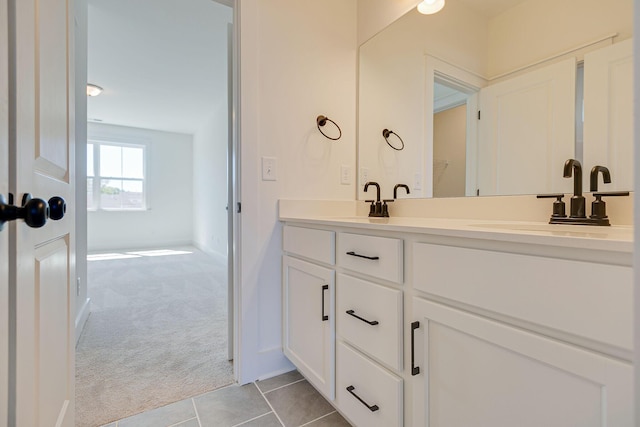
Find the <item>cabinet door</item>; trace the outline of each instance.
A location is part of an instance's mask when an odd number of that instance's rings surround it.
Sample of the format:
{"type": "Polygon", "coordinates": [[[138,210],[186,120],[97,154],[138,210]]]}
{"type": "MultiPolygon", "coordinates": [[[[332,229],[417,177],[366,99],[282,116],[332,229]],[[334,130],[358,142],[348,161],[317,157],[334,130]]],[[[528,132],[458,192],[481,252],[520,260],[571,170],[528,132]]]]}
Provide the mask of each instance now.
{"type": "Polygon", "coordinates": [[[419,298],[413,298],[413,318],[420,323],[415,332],[414,356],[420,371],[412,380],[414,426],[447,427],[480,426],[503,427],[632,426],[632,365],[555,340],[419,298]]]}
{"type": "Polygon", "coordinates": [[[283,260],[284,284],[284,353],[313,385],[328,398],[332,400],[335,398],[335,285],[335,274],[333,270],[284,255],[283,260]]]}

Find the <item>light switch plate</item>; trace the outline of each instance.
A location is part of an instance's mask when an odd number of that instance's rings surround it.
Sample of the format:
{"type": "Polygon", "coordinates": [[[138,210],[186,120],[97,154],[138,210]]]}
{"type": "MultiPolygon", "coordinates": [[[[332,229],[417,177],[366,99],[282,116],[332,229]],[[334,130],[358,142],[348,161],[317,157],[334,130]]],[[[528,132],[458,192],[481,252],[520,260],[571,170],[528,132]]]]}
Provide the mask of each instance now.
{"type": "Polygon", "coordinates": [[[262,157],[262,181],[277,181],[277,159],[273,157],[262,157]]]}
{"type": "Polygon", "coordinates": [[[416,190],[422,190],[422,177],[420,173],[416,173],[414,176],[414,180],[413,189],[416,190]]]}
{"type": "Polygon", "coordinates": [[[341,185],[350,185],[352,182],[352,168],[348,165],[341,165],[341,180],[340,178],[341,185]]]}
{"type": "Polygon", "coordinates": [[[367,168],[362,167],[361,169],[360,167],[360,183],[359,183],[361,187],[365,187],[364,186],[369,179],[369,169],[367,168]]]}

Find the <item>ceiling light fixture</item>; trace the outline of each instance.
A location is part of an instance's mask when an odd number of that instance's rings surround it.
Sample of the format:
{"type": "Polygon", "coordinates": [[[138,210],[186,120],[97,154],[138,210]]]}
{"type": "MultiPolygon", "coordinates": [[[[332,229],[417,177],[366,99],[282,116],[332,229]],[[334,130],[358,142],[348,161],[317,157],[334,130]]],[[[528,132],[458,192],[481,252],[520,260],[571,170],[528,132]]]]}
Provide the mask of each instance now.
{"type": "Polygon", "coordinates": [[[438,12],[443,8],[445,4],[445,0],[424,0],[418,4],[417,9],[420,13],[425,14],[434,14],[438,12]]]}
{"type": "Polygon", "coordinates": [[[87,96],[96,96],[100,95],[103,91],[103,88],[99,86],[92,84],[88,83],[90,84],[87,84],[87,96]]]}

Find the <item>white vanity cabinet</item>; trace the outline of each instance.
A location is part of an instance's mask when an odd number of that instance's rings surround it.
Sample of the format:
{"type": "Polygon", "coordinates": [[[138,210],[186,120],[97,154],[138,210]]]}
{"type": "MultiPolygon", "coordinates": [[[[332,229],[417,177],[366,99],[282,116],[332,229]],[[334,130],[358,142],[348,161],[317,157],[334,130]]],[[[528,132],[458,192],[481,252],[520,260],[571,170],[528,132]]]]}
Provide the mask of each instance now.
{"type": "MultiPolygon", "coordinates": [[[[332,220],[287,221],[284,234],[284,353],[355,427],[421,427],[604,426],[631,427],[633,411],[633,373],[631,236],[619,239],[622,229],[553,228],[546,234],[496,231],[497,227],[481,229],[436,219],[413,221],[393,218],[388,224],[364,220],[360,223],[332,220]]],[[[535,225],[544,231],[547,225],[535,225]]]]}
{"type": "Polygon", "coordinates": [[[602,353],[631,350],[632,300],[632,268],[622,266],[423,243],[415,243],[413,249],[413,288],[418,291],[412,299],[412,318],[417,328],[412,330],[414,364],[421,372],[412,377],[413,425],[434,427],[491,426],[632,426],[632,364],[602,353]]]}
{"type": "Polygon", "coordinates": [[[283,256],[283,322],[284,326],[283,341],[283,352],[311,383],[331,401],[335,397],[335,271],[329,266],[324,266],[317,263],[333,264],[335,259],[335,232],[286,226],[284,230],[284,249],[289,255],[283,256]],[[305,257],[312,261],[298,258],[305,257]]]}

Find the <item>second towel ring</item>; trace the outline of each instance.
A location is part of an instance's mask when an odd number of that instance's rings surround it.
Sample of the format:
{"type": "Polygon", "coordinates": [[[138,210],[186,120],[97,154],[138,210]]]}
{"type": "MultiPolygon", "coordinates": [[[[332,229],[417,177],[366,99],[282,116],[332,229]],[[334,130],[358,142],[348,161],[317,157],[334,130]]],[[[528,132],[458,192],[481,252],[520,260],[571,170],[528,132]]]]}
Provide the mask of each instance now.
{"type": "Polygon", "coordinates": [[[337,123],[327,117],[323,115],[319,115],[316,120],[318,129],[322,135],[331,140],[335,141],[340,139],[342,135],[341,129],[340,128],[337,124],[337,123]],[[332,123],[333,123],[338,130],[339,134],[336,138],[329,136],[322,131],[321,127],[325,126],[327,122],[328,121],[332,123]]]}
{"type": "Polygon", "coordinates": [[[404,142],[400,136],[396,133],[390,130],[386,129],[382,130],[382,134],[385,140],[389,146],[393,149],[397,151],[399,151],[403,150],[405,145],[404,142]],[[391,144],[388,138],[393,134],[397,136],[396,137],[400,140],[401,144],[402,144],[400,148],[398,148],[391,144]]]}

